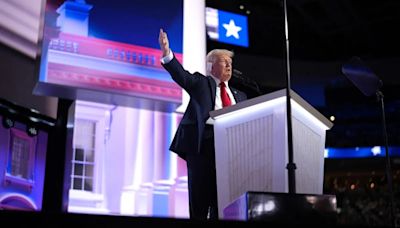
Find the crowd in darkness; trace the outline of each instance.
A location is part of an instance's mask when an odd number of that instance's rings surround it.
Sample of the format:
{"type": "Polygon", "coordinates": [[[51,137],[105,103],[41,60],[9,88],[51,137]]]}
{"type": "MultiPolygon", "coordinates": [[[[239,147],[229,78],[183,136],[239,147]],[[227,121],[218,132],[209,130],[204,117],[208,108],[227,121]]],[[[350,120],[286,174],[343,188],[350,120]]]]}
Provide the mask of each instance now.
{"type": "MultiPolygon", "coordinates": [[[[338,212],[337,222],[339,225],[376,226],[392,226],[391,211],[391,196],[385,176],[364,177],[358,178],[354,176],[350,177],[342,176],[337,177],[333,176],[326,179],[324,185],[324,194],[336,194],[337,202],[337,214],[338,212]]],[[[399,178],[400,170],[396,170],[393,180],[394,212],[394,220],[398,226],[400,224],[400,191],[399,178]]]]}

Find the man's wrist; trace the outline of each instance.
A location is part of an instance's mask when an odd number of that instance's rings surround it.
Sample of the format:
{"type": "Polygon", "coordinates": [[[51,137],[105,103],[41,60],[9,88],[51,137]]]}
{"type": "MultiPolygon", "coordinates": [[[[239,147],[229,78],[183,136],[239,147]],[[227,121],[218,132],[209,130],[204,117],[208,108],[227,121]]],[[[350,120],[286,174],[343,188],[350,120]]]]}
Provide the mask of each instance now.
{"type": "Polygon", "coordinates": [[[169,49],[169,53],[161,58],[160,60],[162,64],[166,64],[170,62],[173,58],[173,53],[171,49],[169,49]]]}
{"type": "Polygon", "coordinates": [[[165,57],[169,55],[170,51],[170,49],[163,51],[163,57],[165,57]]]}

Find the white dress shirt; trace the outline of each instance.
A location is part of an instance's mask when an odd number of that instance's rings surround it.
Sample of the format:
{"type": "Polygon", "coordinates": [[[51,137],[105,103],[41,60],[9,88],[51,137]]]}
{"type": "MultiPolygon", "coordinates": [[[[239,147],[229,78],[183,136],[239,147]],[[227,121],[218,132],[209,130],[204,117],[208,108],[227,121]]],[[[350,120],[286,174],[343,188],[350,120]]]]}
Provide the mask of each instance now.
{"type": "MultiPolygon", "coordinates": [[[[220,109],[223,108],[222,103],[221,94],[221,90],[220,85],[219,85],[221,81],[217,78],[211,75],[210,75],[215,81],[217,86],[216,89],[215,103],[214,110],[220,109]]],[[[226,86],[226,90],[231,101],[231,105],[237,104],[236,103],[235,99],[228,85],[228,81],[227,81],[225,82],[224,82],[226,86]]]]}
{"type": "Polygon", "coordinates": [[[171,49],[168,55],[163,57],[160,59],[161,63],[166,64],[170,62],[173,58],[173,53],[171,49]]]}

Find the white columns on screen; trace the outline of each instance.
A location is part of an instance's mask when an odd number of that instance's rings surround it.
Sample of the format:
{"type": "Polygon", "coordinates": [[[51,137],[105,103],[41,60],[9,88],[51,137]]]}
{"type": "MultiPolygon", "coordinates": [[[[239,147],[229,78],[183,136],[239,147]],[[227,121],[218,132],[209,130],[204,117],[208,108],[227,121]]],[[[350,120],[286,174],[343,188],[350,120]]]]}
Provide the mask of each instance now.
{"type": "MultiPolygon", "coordinates": [[[[170,179],[173,180],[179,176],[179,163],[178,165],[179,159],[178,161],[179,157],[175,154],[170,151],[168,152],[171,153],[170,158],[170,165],[169,163],[170,172],[169,170],[170,175],[170,179]]],[[[171,113],[171,126],[169,134],[170,135],[169,142],[169,146],[172,141],[179,124],[182,114],[178,113],[171,113]]]]}
{"type": "Polygon", "coordinates": [[[174,180],[158,180],[153,183],[153,190],[152,195],[153,193],[152,210],[152,215],[158,217],[167,217],[172,216],[174,215],[170,215],[169,205],[171,189],[174,183],[174,180]]]}
{"type": "Polygon", "coordinates": [[[154,118],[152,111],[146,110],[140,110],[139,115],[139,120],[137,129],[139,132],[136,145],[136,155],[134,167],[134,185],[137,186],[141,183],[149,182],[153,182],[153,175],[154,170],[151,168],[153,165],[154,148],[154,144],[148,140],[153,138],[154,118]]]}
{"type": "Polygon", "coordinates": [[[181,176],[174,179],[174,184],[171,188],[170,194],[169,197],[169,212],[170,216],[178,218],[189,218],[189,207],[188,186],[188,180],[186,174],[185,176],[181,176]]]}
{"type": "MultiPolygon", "coordinates": [[[[106,161],[109,163],[113,160],[113,170],[122,170],[121,173],[110,171],[108,178],[113,179],[108,181],[109,188],[116,188],[115,183],[116,180],[121,179],[122,185],[120,203],[120,210],[121,214],[132,215],[135,213],[135,196],[136,192],[139,188],[139,184],[135,183],[135,179],[141,177],[141,172],[135,174],[135,163],[139,152],[135,150],[139,139],[139,132],[137,128],[139,124],[139,114],[140,110],[123,107],[118,107],[118,109],[114,112],[112,125],[111,136],[112,141],[110,140],[109,156],[110,160],[106,161]],[[121,175],[120,179],[115,177],[121,175]]],[[[110,193],[116,195],[116,191],[110,189],[110,193]]]]}

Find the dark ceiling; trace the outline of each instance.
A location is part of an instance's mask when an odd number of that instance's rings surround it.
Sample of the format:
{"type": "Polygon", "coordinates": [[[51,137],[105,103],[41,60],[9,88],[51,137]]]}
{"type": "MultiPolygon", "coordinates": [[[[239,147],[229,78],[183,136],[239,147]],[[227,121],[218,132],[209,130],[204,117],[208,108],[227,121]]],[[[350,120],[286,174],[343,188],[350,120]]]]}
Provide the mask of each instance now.
{"type": "MultiPolygon", "coordinates": [[[[385,58],[398,57],[400,49],[400,34],[396,29],[400,28],[400,1],[396,0],[337,0],[333,1],[325,0],[288,0],[287,4],[290,51],[290,56],[295,59],[314,60],[342,60],[354,55],[370,58],[385,58]]],[[[284,17],[283,0],[207,0],[205,5],[215,8],[248,16],[250,39],[250,49],[234,48],[242,52],[266,56],[279,57],[284,56],[284,17]]]]}
{"type": "MultiPolygon", "coordinates": [[[[287,0],[288,12],[290,71],[292,87],[297,93],[327,117],[332,115],[336,117],[333,128],[327,132],[327,146],[364,146],[383,145],[382,124],[382,111],[379,104],[374,96],[366,97],[345,77],[341,71],[342,66],[353,56],[359,56],[365,63],[383,82],[382,90],[385,96],[385,110],[389,140],[389,144],[400,145],[400,96],[398,92],[400,87],[400,34],[396,29],[400,28],[400,0],[287,0]]],[[[224,48],[235,51],[234,68],[238,69],[249,78],[257,82],[261,88],[263,93],[286,87],[287,70],[285,57],[286,55],[283,0],[206,0],[206,6],[248,16],[250,48],[246,48],[220,43],[207,39],[207,49],[224,48]]],[[[248,89],[248,93],[252,93],[252,89],[248,89]]],[[[239,81],[236,86],[241,86],[239,81]]]]}

